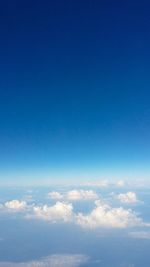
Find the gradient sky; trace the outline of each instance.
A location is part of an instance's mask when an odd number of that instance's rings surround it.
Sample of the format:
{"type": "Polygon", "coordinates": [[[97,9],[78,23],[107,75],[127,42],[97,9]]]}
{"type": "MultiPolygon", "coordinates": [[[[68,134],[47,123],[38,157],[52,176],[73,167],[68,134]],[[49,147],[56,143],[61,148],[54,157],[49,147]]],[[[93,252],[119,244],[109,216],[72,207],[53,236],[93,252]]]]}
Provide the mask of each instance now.
{"type": "Polygon", "coordinates": [[[32,1],[10,1],[6,0],[1,3],[0,14],[0,129],[0,181],[28,181],[32,178],[35,183],[38,179],[69,179],[85,177],[107,178],[116,177],[149,177],[150,171],[150,80],[149,76],[150,70],[150,3],[146,1],[87,1],[32,1]]]}

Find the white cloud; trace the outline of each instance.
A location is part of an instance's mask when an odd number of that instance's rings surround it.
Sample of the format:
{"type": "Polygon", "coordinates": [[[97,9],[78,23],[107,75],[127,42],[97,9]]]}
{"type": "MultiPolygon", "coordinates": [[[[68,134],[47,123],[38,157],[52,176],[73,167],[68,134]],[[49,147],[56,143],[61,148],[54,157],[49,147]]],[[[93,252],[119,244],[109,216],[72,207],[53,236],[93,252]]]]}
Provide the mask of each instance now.
{"type": "Polygon", "coordinates": [[[130,232],[129,235],[131,237],[141,239],[150,239],[150,231],[136,231],[134,232],[130,232]]]}
{"type": "Polygon", "coordinates": [[[94,229],[93,228],[105,227],[112,228],[121,228],[137,226],[143,225],[143,222],[141,218],[137,217],[137,215],[130,209],[125,209],[121,207],[117,208],[112,208],[108,205],[100,201],[95,201],[96,206],[92,211],[92,212],[86,215],[82,214],[84,213],[79,213],[77,216],[77,224],[81,225],[82,227],[94,229]]]}
{"type": "Polygon", "coordinates": [[[61,192],[53,191],[48,193],[48,195],[51,199],[55,199],[59,200],[61,199],[74,201],[83,200],[91,200],[95,199],[94,200],[98,198],[98,197],[97,193],[92,190],[81,190],[83,189],[78,190],[74,189],[64,193],[64,194],[59,193],[61,192]]]}
{"type": "Polygon", "coordinates": [[[81,226],[81,227],[94,229],[95,228],[122,228],[145,225],[144,224],[143,220],[139,217],[130,209],[125,209],[122,207],[117,208],[113,208],[104,202],[100,200],[96,200],[95,203],[95,207],[90,213],[86,214],[82,213],[74,213],[72,204],[60,202],[57,202],[55,205],[51,206],[46,205],[42,206],[34,206],[33,209],[33,213],[34,214],[29,217],[33,217],[46,220],[53,223],[60,222],[71,222],[81,226]]]}
{"type": "Polygon", "coordinates": [[[66,195],[66,198],[69,200],[74,200],[72,201],[79,200],[86,200],[97,199],[98,197],[98,195],[92,190],[70,190],[72,191],[68,191],[66,195]]]}
{"type": "Polygon", "coordinates": [[[120,180],[116,182],[116,186],[120,187],[124,187],[125,186],[125,182],[122,180],[120,180]]]}
{"type": "MultiPolygon", "coordinates": [[[[14,200],[7,202],[2,206],[5,211],[11,211],[15,212],[22,211],[27,211],[25,217],[28,218],[36,218],[49,221],[51,223],[55,223],[60,222],[66,223],[70,222],[74,224],[78,225],[84,228],[88,228],[92,229],[99,228],[122,228],[138,226],[150,226],[149,222],[148,224],[144,223],[142,219],[136,213],[130,209],[126,209],[122,207],[112,207],[98,198],[95,202],[95,207],[88,213],[81,212],[79,213],[74,211],[71,203],[62,202],[58,201],[53,205],[49,206],[50,205],[43,205],[39,206],[34,204],[29,206],[25,201],[14,200]]],[[[70,198],[73,200],[76,200],[82,198],[94,198],[93,191],[86,191],[78,190],[79,196],[78,194],[74,194],[72,189],[71,194],[72,194],[70,198]]]]}
{"type": "Polygon", "coordinates": [[[126,193],[122,193],[117,196],[117,197],[122,203],[133,204],[138,202],[138,200],[135,192],[128,192],[126,193]]]}
{"type": "Polygon", "coordinates": [[[14,210],[18,211],[23,210],[27,207],[27,203],[25,201],[15,200],[17,199],[9,201],[4,204],[5,208],[6,208],[10,210],[14,210]]]}
{"type": "Polygon", "coordinates": [[[34,216],[53,222],[61,221],[66,222],[67,222],[72,220],[73,212],[73,208],[72,204],[69,204],[61,202],[57,202],[55,205],[51,206],[46,205],[42,206],[34,206],[33,209],[34,216]]]}
{"type": "Polygon", "coordinates": [[[86,255],[78,254],[55,254],[48,257],[44,258],[43,258],[40,260],[36,260],[28,262],[21,262],[17,263],[9,262],[0,262],[0,267],[38,267],[78,267],[82,264],[87,262],[88,261],[88,257],[86,255]]]}
{"type": "Polygon", "coordinates": [[[49,191],[48,196],[52,199],[62,199],[63,197],[63,196],[60,192],[54,191],[50,192],[49,191]]]}

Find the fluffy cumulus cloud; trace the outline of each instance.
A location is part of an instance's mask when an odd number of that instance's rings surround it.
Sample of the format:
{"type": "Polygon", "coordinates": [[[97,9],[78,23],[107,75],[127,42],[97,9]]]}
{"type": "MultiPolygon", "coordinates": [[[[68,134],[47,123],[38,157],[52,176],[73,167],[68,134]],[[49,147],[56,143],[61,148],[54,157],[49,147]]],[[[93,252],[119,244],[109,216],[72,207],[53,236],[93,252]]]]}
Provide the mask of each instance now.
{"type": "Polygon", "coordinates": [[[113,208],[102,201],[99,200],[95,201],[95,207],[91,212],[87,214],[81,213],[74,213],[72,204],[63,203],[58,201],[55,205],[51,206],[43,205],[45,206],[37,206],[33,207],[34,215],[32,216],[42,219],[55,223],[58,222],[71,222],[81,226],[81,227],[86,228],[92,229],[97,228],[123,228],[128,227],[139,226],[144,225],[143,220],[139,217],[130,209],[125,209],[121,207],[117,208],[113,208]]]}
{"type": "Polygon", "coordinates": [[[17,263],[9,262],[0,262],[0,267],[38,267],[78,267],[82,264],[86,263],[88,261],[88,257],[86,255],[78,254],[57,254],[44,258],[40,260],[36,260],[28,262],[21,262],[17,263]]]}
{"type": "Polygon", "coordinates": [[[123,228],[128,227],[139,226],[143,224],[143,222],[141,218],[137,217],[137,215],[130,209],[125,209],[121,207],[117,208],[112,208],[108,205],[99,200],[95,202],[96,206],[92,211],[92,212],[86,215],[82,214],[84,213],[79,213],[77,216],[77,223],[83,227],[88,228],[97,228],[101,227],[116,228],[123,228]]]}
{"type": "Polygon", "coordinates": [[[42,206],[34,206],[33,209],[33,216],[50,221],[51,222],[59,222],[57,221],[67,222],[71,221],[73,216],[73,208],[72,204],[69,203],[57,202],[55,205],[51,206],[46,205],[42,206]]]}
{"type": "Polygon", "coordinates": [[[16,211],[25,210],[23,209],[27,208],[27,203],[24,201],[17,200],[15,199],[16,200],[7,201],[4,205],[4,207],[10,210],[18,210],[16,211]]]}
{"type": "MultiPolygon", "coordinates": [[[[53,205],[38,205],[34,204],[30,205],[23,201],[15,200],[9,201],[3,204],[3,209],[7,211],[11,211],[16,212],[24,211],[22,215],[29,219],[35,218],[43,220],[47,220],[50,223],[72,223],[80,226],[83,228],[95,229],[98,228],[122,228],[138,226],[150,226],[150,224],[144,223],[142,219],[133,210],[120,207],[113,207],[102,201],[104,200],[96,199],[98,200],[94,200],[95,204],[94,208],[88,213],[84,213],[84,211],[80,212],[76,212],[73,208],[73,204],[69,202],[58,201],[53,205]]],[[[67,193],[67,200],[92,199],[94,199],[98,196],[91,190],[72,190],[67,193]]],[[[120,199],[127,199],[131,199],[135,201],[134,195],[126,194],[119,194],[124,196],[120,199]]]]}
{"type": "Polygon", "coordinates": [[[92,190],[73,190],[69,191],[66,195],[66,198],[69,200],[74,200],[72,201],[79,200],[86,200],[97,199],[98,197],[98,195],[92,190]]]}
{"type": "Polygon", "coordinates": [[[120,200],[122,203],[133,204],[138,202],[138,200],[135,192],[129,192],[125,193],[122,193],[117,196],[118,200],[120,200]]]}

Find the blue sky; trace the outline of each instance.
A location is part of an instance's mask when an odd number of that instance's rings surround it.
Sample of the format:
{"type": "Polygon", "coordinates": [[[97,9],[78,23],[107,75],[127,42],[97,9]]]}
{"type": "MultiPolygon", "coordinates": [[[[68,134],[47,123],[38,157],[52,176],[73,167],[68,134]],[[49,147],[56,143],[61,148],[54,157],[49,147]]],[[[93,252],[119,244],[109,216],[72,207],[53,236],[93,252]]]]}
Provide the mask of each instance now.
{"type": "Polygon", "coordinates": [[[123,3],[119,1],[53,1],[35,1],[4,1],[1,6],[0,15],[0,29],[1,33],[0,52],[0,69],[1,73],[0,84],[0,177],[2,183],[28,182],[33,180],[33,184],[43,179],[55,180],[67,179],[71,181],[75,179],[112,178],[149,178],[150,170],[149,166],[150,154],[150,125],[149,121],[150,113],[149,101],[150,97],[149,64],[150,28],[149,5],[148,1],[127,1],[123,3]]]}

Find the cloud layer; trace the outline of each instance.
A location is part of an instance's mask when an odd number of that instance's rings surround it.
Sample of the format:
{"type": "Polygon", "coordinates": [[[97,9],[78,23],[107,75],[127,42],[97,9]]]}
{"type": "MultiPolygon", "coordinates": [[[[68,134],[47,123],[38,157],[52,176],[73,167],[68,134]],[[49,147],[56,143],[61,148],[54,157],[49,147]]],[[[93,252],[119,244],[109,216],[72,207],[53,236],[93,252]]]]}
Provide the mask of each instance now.
{"type": "Polygon", "coordinates": [[[133,238],[144,239],[150,239],[150,231],[133,231],[135,232],[131,232],[130,231],[129,236],[133,238]]]}
{"type": "Polygon", "coordinates": [[[92,190],[81,190],[83,189],[78,190],[74,189],[75,190],[71,190],[63,194],[59,193],[61,192],[53,191],[48,193],[48,195],[51,199],[55,199],[59,200],[61,199],[74,201],[83,200],[90,200],[97,199],[98,197],[97,193],[92,190]]]}
{"type": "MultiPolygon", "coordinates": [[[[1,211],[9,212],[12,211],[17,213],[21,211],[21,215],[23,214],[24,217],[30,219],[34,218],[48,221],[50,223],[72,223],[77,225],[83,228],[89,229],[106,228],[123,228],[139,226],[150,226],[144,222],[142,218],[131,209],[129,209],[122,207],[115,207],[107,203],[103,200],[99,198],[98,194],[94,190],[73,189],[75,190],[70,190],[64,193],[61,193],[56,191],[52,191],[48,194],[51,199],[56,200],[56,203],[52,204],[42,204],[38,205],[34,203],[31,205],[24,201],[15,199],[10,201],[8,201],[1,205],[1,211]],[[74,201],[78,201],[81,200],[93,200],[94,207],[88,213],[81,210],[81,212],[74,211],[74,201]]],[[[134,192],[130,192],[119,194],[118,193],[117,198],[123,203],[134,203],[138,202],[137,196],[134,192]]]]}
{"type": "MultiPolygon", "coordinates": [[[[125,209],[122,207],[118,207],[116,208],[112,207],[101,200],[95,200],[95,207],[89,213],[85,213],[81,212],[79,213],[74,211],[72,203],[67,203],[58,201],[53,205],[40,205],[42,206],[35,205],[23,206],[24,212],[26,206],[27,215],[25,212],[25,218],[35,218],[45,220],[51,223],[72,223],[80,226],[83,228],[95,229],[98,228],[122,228],[138,226],[144,226],[143,220],[134,212],[130,209],[125,209]]],[[[13,206],[15,212],[19,212],[20,208],[16,209],[16,206],[13,206]]],[[[22,202],[18,202],[18,207],[20,207],[22,202]]],[[[13,199],[11,202],[14,203],[13,199]]],[[[6,205],[4,203],[4,208],[6,205]]]]}
{"type": "Polygon", "coordinates": [[[22,262],[17,263],[11,262],[0,262],[0,267],[78,267],[82,264],[87,262],[88,261],[88,257],[84,255],[80,254],[55,254],[48,257],[42,259],[38,261],[22,262]]]}

